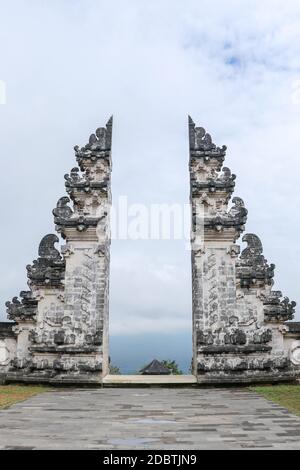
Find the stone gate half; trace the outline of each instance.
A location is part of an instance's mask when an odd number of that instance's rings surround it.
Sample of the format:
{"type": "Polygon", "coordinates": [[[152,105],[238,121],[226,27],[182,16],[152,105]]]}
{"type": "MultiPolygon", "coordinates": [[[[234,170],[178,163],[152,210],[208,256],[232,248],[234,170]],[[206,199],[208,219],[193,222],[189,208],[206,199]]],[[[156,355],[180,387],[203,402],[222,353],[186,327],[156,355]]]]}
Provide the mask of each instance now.
{"type": "Polygon", "coordinates": [[[272,289],[275,265],[268,263],[263,254],[262,243],[256,234],[245,234],[241,240],[247,245],[240,254],[240,247],[235,243],[244,230],[247,219],[247,211],[241,198],[235,196],[229,205],[234,188],[236,176],[227,167],[223,167],[227,147],[218,148],[213,142],[210,135],[201,127],[197,127],[189,116],[190,178],[192,217],[192,286],[193,308],[193,368],[199,382],[208,383],[252,382],[293,380],[300,373],[300,324],[286,322],[292,319],[296,304],[272,289]]]}
{"type": "Polygon", "coordinates": [[[111,166],[112,117],[104,128],[99,128],[90,136],[88,144],[81,148],[75,146],[75,153],[78,166],[65,175],[65,184],[68,195],[60,198],[53,212],[56,231],[67,241],[60,251],[54,246],[59,240],[55,234],[47,234],[40,243],[37,260],[27,267],[29,291],[21,291],[20,298],[14,297],[11,302],[6,302],[8,317],[13,323],[0,324],[0,371],[3,380],[10,381],[81,383],[99,382],[108,370],[108,309],[110,233],[109,228],[109,211],[111,200],[111,186],[110,182],[111,166]]]}

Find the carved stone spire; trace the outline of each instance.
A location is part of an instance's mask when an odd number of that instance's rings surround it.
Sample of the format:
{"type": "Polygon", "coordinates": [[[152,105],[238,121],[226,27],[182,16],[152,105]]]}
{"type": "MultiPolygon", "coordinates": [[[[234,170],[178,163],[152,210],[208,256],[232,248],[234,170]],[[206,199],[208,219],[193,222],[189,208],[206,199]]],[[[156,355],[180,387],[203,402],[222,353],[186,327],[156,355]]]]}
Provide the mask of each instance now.
{"type": "Polygon", "coordinates": [[[242,252],[240,257],[237,261],[236,268],[236,276],[240,289],[249,291],[251,289],[257,291],[260,298],[262,299],[263,305],[264,320],[267,322],[284,322],[292,319],[295,312],[296,303],[293,300],[291,303],[287,296],[283,298],[281,291],[272,291],[275,264],[268,264],[263,254],[263,246],[258,236],[254,234],[245,234],[242,241],[247,243],[247,247],[242,252]]]}
{"type": "Polygon", "coordinates": [[[227,147],[224,145],[220,148],[216,146],[213,142],[210,134],[202,127],[196,127],[194,122],[190,116],[188,117],[189,129],[189,142],[191,157],[196,156],[201,156],[219,158],[223,161],[225,156],[227,147]]]}
{"type": "Polygon", "coordinates": [[[249,288],[255,284],[255,287],[268,285],[273,286],[273,281],[275,265],[273,264],[269,265],[263,254],[263,246],[258,236],[254,234],[245,234],[242,239],[242,241],[247,243],[247,247],[242,252],[240,258],[237,262],[237,266],[236,275],[240,282],[241,287],[249,288]]]}
{"type": "Polygon", "coordinates": [[[70,197],[63,197],[59,199],[57,206],[53,211],[57,231],[65,238],[68,229],[74,229],[79,232],[86,232],[89,228],[94,229],[104,220],[108,213],[111,198],[110,191],[111,157],[111,147],[113,118],[111,117],[105,127],[98,128],[95,133],[90,136],[88,144],[81,148],[75,146],[75,153],[79,168],[75,167],[71,169],[70,174],[64,175],[66,190],[70,197]],[[69,207],[70,199],[74,202],[74,211],[69,207]]]}
{"type": "Polygon", "coordinates": [[[85,162],[89,162],[90,160],[94,160],[101,158],[110,158],[111,147],[112,141],[112,135],[113,117],[111,116],[105,127],[100,127],[96,129],[95,133],[91,134],[89,138],[89,142],[83,147],[75,146],[74,148],[77,161],[81,169],[84,170],[87,168],[85,162]]]}
{"type": "MultiPolygon", "coordinates": [[[[247,219],[247,211],[241,198],[232,198],[233,206],[228,210],[228,204],[234,190],[236,177],[228,167],[222,167],[226,152],[226,146],[218,147],[213,143],[210,134],[207,133],[203,127],[196,127],[190,116],[189,119],[190,161],[191,196],[193,209],[200,204],[203,206],[204,218],[202,222],[204,229],[204,237],[214,239],[214,233],[222,233],[225,238],[231,237],[233,243],[244,230],[247,219]]],[[[216,237],[220,240],[220,234],[216,237]]],[[[194,215],[197,211],[193,210],[194,215]]]]}

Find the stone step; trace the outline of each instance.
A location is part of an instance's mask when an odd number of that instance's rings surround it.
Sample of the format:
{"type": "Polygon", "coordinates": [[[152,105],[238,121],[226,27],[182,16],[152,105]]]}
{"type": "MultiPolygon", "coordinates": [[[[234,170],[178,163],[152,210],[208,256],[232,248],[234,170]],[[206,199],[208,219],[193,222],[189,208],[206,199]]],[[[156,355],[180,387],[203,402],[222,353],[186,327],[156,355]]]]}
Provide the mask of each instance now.
{"type": "Polygon", "coordinates": [[[108,375],[104,377],[103,382],[103,387],[118,386],[145,386],[149,385],[158,386],[188,386],[192,385],[197,384],[197,380],[195,376],[191,375],[108,375]]]}

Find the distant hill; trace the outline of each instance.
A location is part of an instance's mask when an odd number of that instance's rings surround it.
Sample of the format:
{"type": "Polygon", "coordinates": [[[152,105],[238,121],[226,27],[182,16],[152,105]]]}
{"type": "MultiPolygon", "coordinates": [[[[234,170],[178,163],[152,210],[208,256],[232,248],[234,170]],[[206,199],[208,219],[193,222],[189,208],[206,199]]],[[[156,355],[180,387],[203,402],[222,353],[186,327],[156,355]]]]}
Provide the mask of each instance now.
{"type": "Polygon", "coordinates": [[[189,372],[192,356],[192,333],[188,331],[183,333],[171,334],[159,334],[155,333],[139,335],[117,336],[111,336],[109,350],[111,362],[114,366],[118,366],[121,370],[122,374],[133,374],[138,372],[142,367],[150,362],[155,358],[159,360],[169,359],[174,360],[178,363],[179,367],[185,374],[189,372]]]}

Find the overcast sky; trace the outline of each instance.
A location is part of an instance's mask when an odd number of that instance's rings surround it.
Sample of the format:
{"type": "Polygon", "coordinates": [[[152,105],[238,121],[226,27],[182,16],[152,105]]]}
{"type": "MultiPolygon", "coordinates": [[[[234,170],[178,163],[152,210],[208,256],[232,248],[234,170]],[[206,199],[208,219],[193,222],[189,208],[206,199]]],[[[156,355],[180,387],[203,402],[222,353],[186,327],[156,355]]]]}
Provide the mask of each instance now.
{"type": "MultiPolygon", "coordinates": [[[[47,233],[54,231],[52,211],[58,198],[65,194],[63,177],[75,164],[73,146],[86,144],[90,133],[114,114],[112,187],[114,202],[121,195],[127,195],[131,203],[171,202],[186,203],[189,196],[187,114],[211,133],[216,144],[228,146],[226,165],[237,175],[235,195],[242,197],[249,212],[247,231],[256,233],[261,238],[268,261],[276,264],[275,287],[300,304],[299,191],[300,147],[300,2],[296,0],[222,0],[82,1],[12,1],[0,1],[0,79],[6,83],[6,104],[0,105],[1,191],[1,284],[0,288],[1,320],[6,318],[4,302],[26,287],[26,265],[36,258],[39,241],[47,233]]],[[[191,329],[191,299],[190,254],[183,241],[113,241],[111,261],[111,333],[116,334],[187,331],[191,329]]]]}

